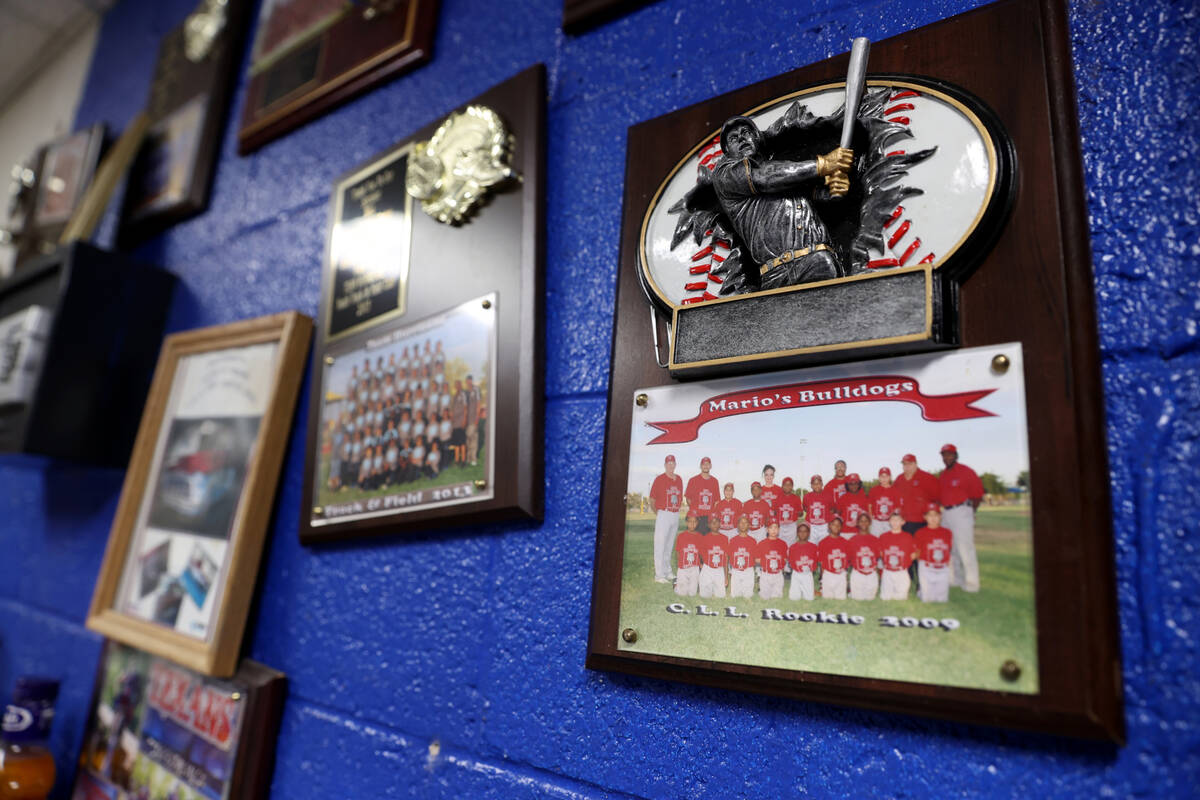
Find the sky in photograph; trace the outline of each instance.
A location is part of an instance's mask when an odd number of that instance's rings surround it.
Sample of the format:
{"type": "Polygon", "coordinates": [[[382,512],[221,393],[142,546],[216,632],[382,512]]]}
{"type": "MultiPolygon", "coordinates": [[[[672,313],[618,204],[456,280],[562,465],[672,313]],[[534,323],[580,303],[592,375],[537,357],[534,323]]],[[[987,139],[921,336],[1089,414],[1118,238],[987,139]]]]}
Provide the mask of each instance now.
{"type": "Polygon", "coordinates": [[[876,479],[879,468],[887,465],[898,476],[904,454],[914,453],[920,467],[934,473],[943,468],[939,452],[946,442],[957,445],[961,461],[979,473],[994,472],[1010,487],[1020,472],[1029,469],[1022,370],[1019,345],[960,350],[944,355],[918,356],[652,389],[646,409],[635,408],[629,491],[647,493],[668,452],[677,458],[677,473],[686,480],[699,472],[699,460],[706,455],[713,460],[712,475],[722,483],[734,481],[736,497],[748,499],[750,482],[761,479],[762,466],[770,462],[776,469],[776,484],[791,475],[798,486],[807,489],[811,475],[819,473],[826,482],[834,475],[833,462],[841,459],[866,482],[876,479]],[[713,420],[700,427],[697,441],[680,444],[647,444],[662,432],[645,422],[691,419],[707,398],[735,390],[810,381],[860,377],[884,374],[916,378],[924,395],[933,395],[991,388],[996,390],[972,405],[997,416],[936,422],[923,420],[920,407],[909,402],[875,401],[762,411],[713,420]],[[1002,352],[1014,360],[1009,372],[999,377],[990,371],[991,357],[1002,352]]]}

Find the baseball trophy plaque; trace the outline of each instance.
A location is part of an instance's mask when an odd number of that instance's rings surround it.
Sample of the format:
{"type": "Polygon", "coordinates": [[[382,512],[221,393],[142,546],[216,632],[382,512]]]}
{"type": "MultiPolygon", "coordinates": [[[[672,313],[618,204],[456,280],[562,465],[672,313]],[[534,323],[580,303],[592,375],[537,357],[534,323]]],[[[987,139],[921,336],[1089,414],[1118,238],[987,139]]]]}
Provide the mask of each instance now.
{"type": "Polygon", "coordinates": [[[606,441],[587,666],[797,698],[1119,741],[1123,735],[1109,512],[1103,498],[1107,484],[1092,288],[1064,5],[1058,0],[1003,1],[878,43],[856,39],[848,52],[636,125],[630,129],[606,441]],[[1059,492],[1060,475],[1074,475],[1087,491],[1059,492]]]}
{"type": "Polygon", "coordinates": [[[301,538],[306,544],[355,536],[420,531],[435,526],[508,519],[540,518],[542,511],[542,406],[541,341],[542,187],[544,70],[538,65],[508,80],[344,175],[335,186],[314,367],[301,538]]]}
{"type": "Polygon", "coordinates": [[[133,163],[125,196],[119,238],[126,247],[206,208],[228,110],[229,99],[250,13],[251,0],[199,0],[192,12],[162,40],[148,100],[149,129],[133,163]]]}

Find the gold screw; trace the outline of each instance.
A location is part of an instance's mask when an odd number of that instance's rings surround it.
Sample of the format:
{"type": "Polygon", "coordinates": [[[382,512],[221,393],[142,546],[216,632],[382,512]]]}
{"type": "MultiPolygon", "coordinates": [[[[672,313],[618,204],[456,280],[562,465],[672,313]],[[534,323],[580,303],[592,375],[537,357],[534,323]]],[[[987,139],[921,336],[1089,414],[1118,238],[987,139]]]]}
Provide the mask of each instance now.
{"type": "Polygon", "coordinates": [[[1001,354],[995,356],[992,360],[991,364],[992,370],[998,374],[1003,374],[1007,372],[1011,364],[1010,359],[1005,355],[1001,354]]]}
{"type": "Polygon", "coordinates": [[[368,21],[372,20],[376,16],[377,12],[374,7],[367,7],[362,13],[363,18],[368,21]]]}
{"type": "Polygon", "coordinates": [[[323,507],[319,506],[315,506],[313,509],[313,514],[318,516],[323,514],[323,507]]]}
{"type": "Polygon", "coordinates": [[[647,407],[649,399],[647,393],[639,393],[635,398],[635,403],[640,407],[647,407]]]}
{"type": "Polygon", "coordinates": [[[336,362],[333,356],[326,356],[323,362],[327,365],[332,365],[336,362]]]}
{"type": "Polygon", "coordinates": [[[486,309],[490,309],[492,305],[491,301],[487,299],[482,300],[482,308],[486,309]]]}
{"type": "Polygon", "coordinates": [[[1010,682],[1016,681],[1021,676],[1021,667],[1015,660],[1009,659],[1002,664],[1000,670],[1000,674],[1003,679],[1010,682]]]}
{"type": "Polygon", "coordinates": [[[474,487],[479,490],[483,490],[487,485],[486,480],[480,479],[476,479],[474,482],[474,487]]]}
{"type": "Polygon", "coordinates": [[[638,635],[635,629],[631,628],[627,628],[622,631],[622,639],[627,643],[634,643],[638,640],[638,635]]]}
{"type": "Polygon", "coordinates": [[[237,701],[241,699],[241,693],[239,692],[233,692],[230,696],[231,700],[237,701]]]}

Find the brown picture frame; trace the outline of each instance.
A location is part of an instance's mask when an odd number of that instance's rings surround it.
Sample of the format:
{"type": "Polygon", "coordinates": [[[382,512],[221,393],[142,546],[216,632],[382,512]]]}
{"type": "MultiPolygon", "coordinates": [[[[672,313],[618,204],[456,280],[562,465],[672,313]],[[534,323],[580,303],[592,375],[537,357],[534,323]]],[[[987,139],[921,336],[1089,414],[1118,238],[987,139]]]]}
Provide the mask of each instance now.
{"type": "Polygon", "coordinates": [[[87,628],[129,645],[172,660],[197,672],[217,677],[230,676],[236,668],[267,529],[299,389],[312,328],[310,318],[292,311],[168,336],[164,342],[143,415],[87,619],[87,628]],[[274,366],[243,472],[244,476],[230,518],[227,538],[229,554],[222,560],[227,567],[214,599],[208,638],[200,638],[115,608],[124,573],[134,566],[129,556],[143,511],[161,468],[157,460],[167,445],[160,443],[181,360],[188,357],[277,342],[274,366]]]}
{"type": "MultiPolygon", "coordinates": [[[[238,152],[243,156],[372,88],[427,62],[432,56],[439,0],[372,0],[366,3],[349,4],[333,19],[328,19],[290,40],[283,47],[261,59],[257,53],[260,31],[256,30],[238,136],[238,152]]],[[[271,11],[271,0],[263,5],[256,28],[264,26],[263,15],[271,11]]]]}
{"type": "MultiPolygon", "coordinates": [[[[329,248],[323,266],[322,297],[314,348],[303,493],[299,536],[304,544],[343,541],[365,536],[416,534],[437,527],[542,519],[544,504],[543,463],[543,339],[545,120],[545,67],[538,63],[459,107],[483,105],[501,117],[514,143],[509,166],[522,177],[491,193],[475,214],[457,226],[437,222],[413,200],[408,215],[411,226],[409,263],[395,307],[365,324],[339,329],[332,325],[333,282],[329,248]],[[490,485],[463,502],[419,505],[376,515],[351,513],[339,521],[331,517],[314,485],[320,466],[325,377],[336,360],[375,341],[468,306],[494,315],[494,367],[489,384],[488,431],[484,445],[493,458],[490,485]],[[475,269],[478,253],[489,253],[489,270],[475,269]]],[[[339,177],[331,208],[331,231],[338,224],[338,191],[368,176],[377,166],[394,164],[416,144],[429,139],[446,118],[440,118],[339,177]]]]}
{"type": "Polygon", "coordinates": [[[881,680],[630,653],[618,648],[628,466],[635,388],[672,384],[667,368],[657,365],[647,321],[647,300],[637,278],[639,222],[658,183],[685,150],[728,117],[800,86],[844,78],[848,57],[843,55],[781,75],[630,128],[613,347],[609,402],[587,662],[589,668],[849,706],[1122,742],[1124,727],[1104,419],[1086,211],[1065,4],[1059,0],[1004,0],[872,45],[870,71],[922,73],[957,83],[985,100],[1001,117],[1013,137],[1019,161],[1017,194],[1007,226],[959,292],[962,347],[1020,341],[1025,349],[1033,517],[1039,692],[1030,695],[881,680]]]}

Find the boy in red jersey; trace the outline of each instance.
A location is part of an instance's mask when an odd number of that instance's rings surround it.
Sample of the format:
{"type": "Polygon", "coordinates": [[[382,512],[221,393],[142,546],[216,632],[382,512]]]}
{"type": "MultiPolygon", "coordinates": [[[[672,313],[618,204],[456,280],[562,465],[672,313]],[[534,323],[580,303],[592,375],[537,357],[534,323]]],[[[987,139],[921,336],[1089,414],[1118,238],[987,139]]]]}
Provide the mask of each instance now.
{"type": "Polygon", "coordinates": [[[742,513],[742,502],[734,497],[734,484],[730,482],[724,485],[724,497],[716,503],[713,515],[717,522],[716,529],[728,539],[736,535],[737,521],[742,513]]]}
{"type": "Polygon", "coordinates": [[[766,538],[766,526],[772,515],[769,504],[762,497],[762,485],[754,481],[751,485],[752,499],[745,502],[742,509],[743,514],[747,517],[749,524],[749,533],[756,542],[760,542],[766,538]]]}
{"type": "Polygon", "coordinates": [[[699,595],[703,598],[724,598],[726,593],[726,564],[728,560],[728,541],[725,536],[715,531],[711,531],[701,537],[700,552],[702,560],[699,577],[699,595]]]}
{"type": "Polygon", "coordinates": [[[850,551],[853,570],[850,577],[850,598],[857,600],[874,600],[878,592],[879,580],[877,565],[879,555],[878,540],[870,532],[870,515],[864,510],[857,517],[857,534],[851,538],[848,544],[850,551]]]}
{"type": "Polygon", "coordinates": [[[792,477],[785,477],[782,483],[783,492],[774,505],[776,518],[779,522],[780,537],[789,547],[797,541],[797,524],[803,512],[802,500],[792,492],[794,484],[792,477]]]}
{"type": "Polygon", "coordinates": [[[860,476],[856,473],[850,473],[846,478],[843,492],[836,502],[838,513],[847,529],[856,529],[859,515],[863,513],[869,513],[869,502],[867,493],[863,490],[860,476]]]}
{"type": "Polygon", "coordinates": [[[678,535],[675,544],[677,559],[677,574],[674,593],[681,596],[693,596],[698,595],[701,558],[701,552],[705,543],[703,538],[697,530],[698,516],[689,510],[686,519],[686,529],[678,535]]]}
{"type": "Polygon", "coordinates": [[[813,475],[810,482],[811,490],[803,496],[802,503],[805,514],[805,518],[810,527],[810,539],[814,545],[819,545],[829,532],[828,524],[833,514],[834,506],[832,495],[823,488],[823,481],[819,475],[813,475]]]}
{"type": "Polygon", "coordinates": [[[846,570],[850,562],[850,552],[847,541],[841,537],[842,521],[835,517],[829,522],[829,535],[819,545],[820,564],[822,568],[821,585],[821,597],[832,599],[846,599],[847,587],[846,570]]]}
{"type": "Polygon", "coordinates": [[[948,602],[950,579],[950,566],[953,537],[951,530],[941,526],[941,509],[938,503],[930,502],[925,513],[926,525],[917,531],[914,538],[919,560],[918,598],[925,602],[948,602]]]}
{"type": "Polygon", "coordinates": [[[789,591],[789,600],[814,600],[813,572],[816,568],[820,558],[818,547],[809,541],[809,525],[801,521],[797,526],[798,541],[789,548],[788,559],[792,570],[789,591]]]}
{"type": "Polygon", "coordinates": [[[903,530],[903,515],[896,509],[889,517],[890,530],[879,537],[879,544],[883,565],[880,592],[880,600],[907,600],[911,581],[908,572],[915,550],[915,545],[911,535],[903,530]]]}
{"type": "Polygon", "coordinates": [[[749,521],[747,515],[743,514],[738,521],[738,532],[728,543],[727,548],[730,571],[730,597],[739,597],[752,598],[754,589],[755,563],[758,543],[749,533],[749,521]]]}
{"type": "Polygon", "coordinates": [[[899,491],[893,484],[892,474],[887,466],[880,468],[878,475],[879,483],[869,491],[869,505],[872,517],[871,528],[871,533],[876,536],[881,536],[890,530],[890,518],[893,512],[898,511],[900,507],[899,491]]]}
{"type": "Polygon", "coordinates": [[[783,597],[783,569],[788,560],[788,546],[779,536],[779,523],[773,520],[768,525],[767,538],[757,546],[756,558],[762,569],[759,578],[759,594],[762,599],[775,599],[783,597]]]}
{"type": "Polygon", "coordinates": [[[702,531],[707,531],[711,529],[709,519],[719,498],[720,492],[718,480],[709,474],[711,469],[711,460],[707,457],[703,457],[700,462],[700,474],[696,475],[689,479],[684,493],[688,503],[689,511],[694,511],[698,519],[698,528],[702,531]]]}

